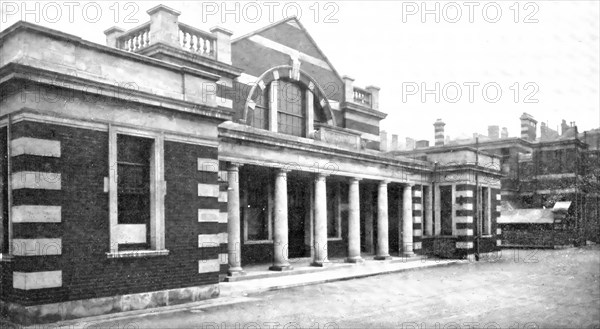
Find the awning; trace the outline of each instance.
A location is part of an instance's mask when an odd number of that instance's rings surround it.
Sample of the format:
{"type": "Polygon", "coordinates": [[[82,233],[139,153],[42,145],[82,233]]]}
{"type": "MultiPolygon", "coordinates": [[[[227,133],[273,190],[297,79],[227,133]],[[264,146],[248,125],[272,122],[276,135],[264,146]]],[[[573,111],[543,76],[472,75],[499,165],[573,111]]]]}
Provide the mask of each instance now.
{"type": "Polygon", "coordinates": [[[550,224],[554,222],[553,210],[549,209],[514,209],[516,210],[503,211],[497,221],[500,224],[521,224],[519,223],[528,224],[541,224],[548,223],[550,224]]]}
{"type": "Polygon", "coordinates": [[[570,201],[559,201],[561,202],[556,202],[552,210],[553,212],[562,211],[567,212],[569,209],[572,202],[570,201]]]}

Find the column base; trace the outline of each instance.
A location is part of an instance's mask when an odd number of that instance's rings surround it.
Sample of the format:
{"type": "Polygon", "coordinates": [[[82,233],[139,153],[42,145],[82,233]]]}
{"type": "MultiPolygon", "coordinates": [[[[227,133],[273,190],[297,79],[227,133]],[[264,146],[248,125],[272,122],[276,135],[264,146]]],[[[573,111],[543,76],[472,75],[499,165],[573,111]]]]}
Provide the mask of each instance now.
{"type": "Polygon", "coordinates": [[[390,260],[393,258],[389,255],[383,255],[381,256],[375,256],[374,259],[377,260],[390,260]]]}
{"type": "Polygon", "coordinates": [[[273,265],[269,267],[269,270],[274,271],[288,271],[293,270],[293,268],[292,266],[288,264],[289,265],[273,265]]]}
{"type": "Polygon", "coordinates": [[[235,277],[242,276],[246,275],[246,272],[243,271],[241,267],[239,268],[235,268],[228,270],[228,276],[231,277],[235,277]]]}
{"type": "Polygon", "coordinates": [[[354,257],[349,257],[345,259],[346,264],[347,263],[350,263],[361,264],[365,262],[365,261],[362,257],[358,256],[354,257]]]}
{"type": "Polygon", "coordinates": [[[310,265],[314,267],[326,267],[332,265],[329,261],[313,261],[310,265]]]}
{"type": "Polygon", "coordinates": [[[412,251],[402,252],[402,257],[408,257],[406,258],[415,257],[418,256],[412,251]]]}

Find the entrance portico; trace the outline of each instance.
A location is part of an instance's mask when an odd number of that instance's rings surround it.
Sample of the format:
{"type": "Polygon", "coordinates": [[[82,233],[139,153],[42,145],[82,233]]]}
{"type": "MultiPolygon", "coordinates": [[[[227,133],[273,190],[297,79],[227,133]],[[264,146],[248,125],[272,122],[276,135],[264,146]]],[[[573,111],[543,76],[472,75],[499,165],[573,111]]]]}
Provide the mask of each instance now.
{"type": "Polygon", "coordinates": [[[259,264],[271,261],[270,270],[280,271],[293,270],[293,259],[310,257],[312,266],[324,266],[330,263],[330,257],[341,258],[350,263],[362,263],[365,257],[377,260],[390,260],[392,255],[413,255],[412,241],[413,205],[412,187],[422,176],[415,173],[428,169],[417,162],[413,163],[415,174],[410,175],[397,159],[371,159],[370,163],[358,162],[350,157],[360,157],[361,152],[341,152],[338,148],[337,155],[328,154],[329,161],[323,163],[323,153],[326,149],[325,145],[312,140],[311,149],[301,144],[307,139],[290,136],[279,137],[280,151],[265,142],[270,132],[226,122],[221,126],[223,141],[220,158],[228,163],[231,172],[239,167],[238,180],[229,179],[230,202],[228,227],[229,241],[230,274],[241,272],[244,264],[259,264]],[[368,230],[373,232],[374,254],[361,254],[361,240],[366,238],[368,230]],[[235,190],[239,190],[238,220],[235,209],[235,190]],[[367,205],[374,220],[370,222],[367,211],[361,211],[361,205],[367,205]],[[370,175],[376,165],[379,175],[370,175]],[[366,189],[373,192],[362,194],[366,189]],[[250,155],[252,159],[242,157],[250,155]],[[393,187],[393,193],[387,191],[393,187]],[[391,251],[390,245],[396,246],[391,251]]]}

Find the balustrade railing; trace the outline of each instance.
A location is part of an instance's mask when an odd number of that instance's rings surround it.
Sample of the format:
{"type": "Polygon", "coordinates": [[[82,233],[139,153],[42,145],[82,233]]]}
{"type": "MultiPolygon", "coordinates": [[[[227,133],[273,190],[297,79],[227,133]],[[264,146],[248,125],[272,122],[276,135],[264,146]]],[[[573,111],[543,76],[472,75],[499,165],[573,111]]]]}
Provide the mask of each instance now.
{"type": "Polygon", "coordinates": [[[366,90],[355,87],[353,89],[353,99],[355,103],[363,104],[370,107],[372,103],[371,100],[371,93],[366,90]]]}
{"type": "MultiPolygon", "coordinates": [[[[216,58],[216,48],[217,44],[216,37],[210,33],[198,29],[182,23],[178,23],[178,43],[181,48],[192,53],[212,58],[216,58]]],[[[118,38],[118,47],[123,50],[134,52],[149,46],[152,42],[150,35],[150,22],[146,23],[126,32],[118,38]]]]}
{"type": "Polygon", "coordinates": [[[216,38],[211,34],[203,31],[182,23],[179,23],[179,43],[182,48],[193,53],[212,58],[216,58],[216,38]]]}
{"type": "Polygon", "coordinates": [[[150,22],[148,22],[127,32],[119,38],[118,47],[123,50],[133,52],[146,47],[150,45],[150,22]]]}

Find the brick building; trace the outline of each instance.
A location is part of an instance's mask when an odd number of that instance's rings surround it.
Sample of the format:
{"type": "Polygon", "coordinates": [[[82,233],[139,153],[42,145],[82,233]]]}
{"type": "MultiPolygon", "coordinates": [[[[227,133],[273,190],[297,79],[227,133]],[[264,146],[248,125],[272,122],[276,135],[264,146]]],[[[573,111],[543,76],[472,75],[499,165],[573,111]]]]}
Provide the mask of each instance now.
{"type": "Polygon", "coordinates": [[[2,311],[15,321],[28,324],[189,302],[219,296],[219,281],[243,274],[244,265],[259,264],[274,271],[293,270],[289,258],[310,257],[314,266],[325,266],[332,257],[359,264],[364,257],[386,260],[392,255],[409,256],[443,250],[446,257],[461,257],[498,250],[497,220],[500,203],[500,156],[467,147],[449,152],[442,148],[428,154],[421,160],[380,151],[379,124],[387,115],[379,109],[377,87],[358,88],[348,76],[340,76],[298,20],[292,17],[233,40],[229,31],[216,27],[207,32],[179,22],[177,11],[161,5],[148,10],[149,22],[127,31],[115,27],[106,30],[106,47],[67,34],[21,21],[0,33],[1,110],[0,114],[1,224],[0,277],[2,311]]]}
{"type": "MultiPolygon", "coordinates": [[[[574,122],[568,124],[563,119],[560,131],[551,129],[544,121],[540,126],[540,136],[537,135],[537,122],[531,114],[524,113],[520,118],[521,133],[519,137],[509,137],[507,129],[503,128],[500,136],[498,126],[488,126],[488,136],[473,134],[474,138],[448,139],[444,132],[444,123],[440,120],[435,121],[435,147],[391,152],[397,154],[418,159],[429,159],[431,155],[440,152],[444,154],[444,161],[455,160],[446,154],[458,152],[466,148],[476,149],[479,153],[492,154],[500,157],[502,176],[501,183],[502,215],[498,220],[498,233],[502,233],[503,246],[534,247],[555,247],[581,244],[588,240],[600,243],[600,129],[579,133],[574,122]]],[[[485,167],[485,160],[481,159],[479,163],[485,167]]]]}

